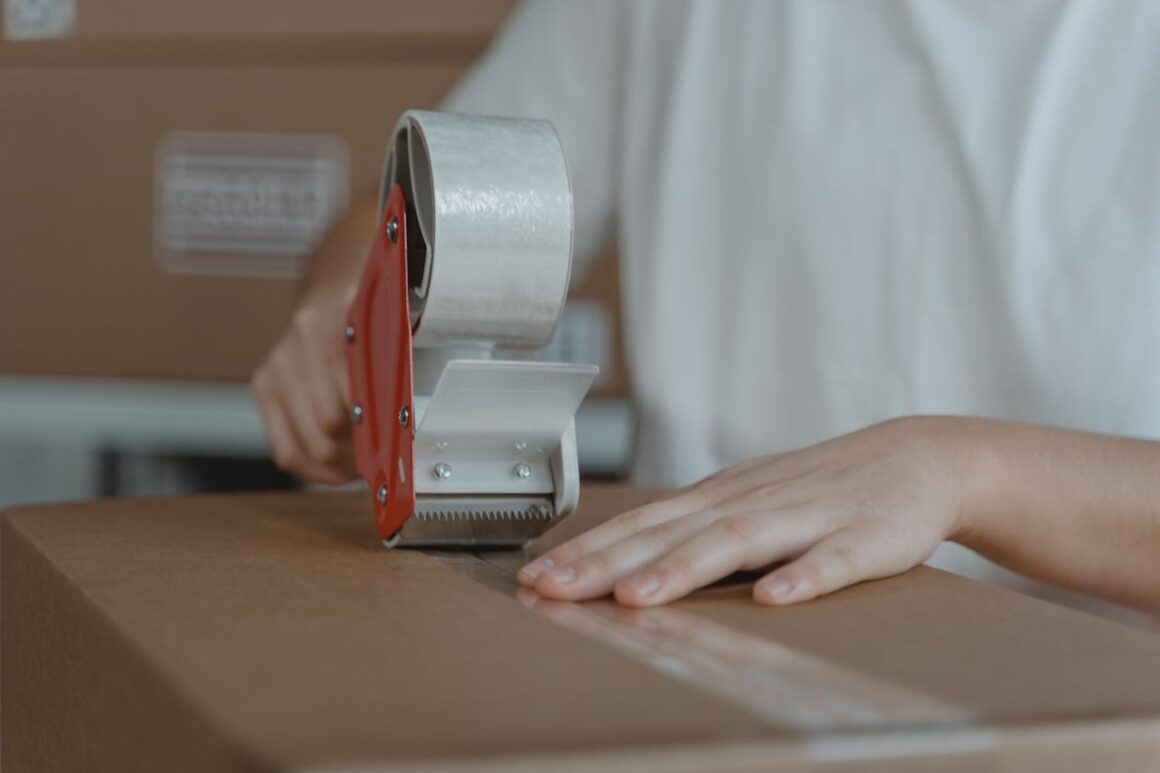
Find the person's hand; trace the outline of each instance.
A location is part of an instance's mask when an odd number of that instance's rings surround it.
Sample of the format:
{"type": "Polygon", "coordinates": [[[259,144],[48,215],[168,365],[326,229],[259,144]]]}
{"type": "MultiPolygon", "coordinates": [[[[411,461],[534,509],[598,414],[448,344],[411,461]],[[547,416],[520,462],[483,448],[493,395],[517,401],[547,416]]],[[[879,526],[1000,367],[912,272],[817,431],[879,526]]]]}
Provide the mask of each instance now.
{"type": "Polygon", "coordinates": [[[672,496],[621,515],[561,545],[528,564],[518,575],[519,582],[547,598],[578,601],[612,593],[622,605],[648,606],[670,602],[739,570],[757,570],[785,562],[755,583],[752,597],[761,604],[785,604],[805,601],[861,581],[900,573],[926,560],[943,540],[955,536],[963,527],[976,456],[971,419],[927,418],[897,419],[799,451],[758,458],[724,470],[672,496]]]}
{"type": "Polygon", "coordinates": [[[288,327],[253,376],[251,384],[275,463],[282,469],[309,480],[331,484],[347,482],[356,476],[349,418],[350,399],[345,360],[344,328],[374,229],[378,206],[371,198],[361,201],[331,229],[312,257],[308,287],[288,327]]]}
{"type": "Polygon", "coordinates": [[[300,477],[322,483],[337,484],[351,480],[355,476],[349,417],[349,392],[344,355],[343,328],[355,288],[351,287],[349,292],[333,293],[298,308],[288,328],[253,376],[251,384],[274,460],[279,467],[300,477]]]}

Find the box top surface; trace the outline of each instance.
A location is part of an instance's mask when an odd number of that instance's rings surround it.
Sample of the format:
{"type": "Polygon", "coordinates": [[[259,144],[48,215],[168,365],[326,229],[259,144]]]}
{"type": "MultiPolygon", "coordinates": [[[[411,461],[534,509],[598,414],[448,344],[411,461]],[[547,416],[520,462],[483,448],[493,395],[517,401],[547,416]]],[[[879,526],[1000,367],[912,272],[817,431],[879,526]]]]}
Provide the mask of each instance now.
{"type": "MultiPolygon", "coordinates": [[[[723,583],[663,609],[634,612],[604,601],[577,606],[516,599],[516,554],[433,554],[384,550],[375,538],[368,502],[363,494],[291,494],[100,502],[18,508],[5,514],[4,555],[21,550],[51,564],[54,578],[119,631],[121,640],[249,759],[275,767],[308,767],[410,760],[494,760],[517,755],[634,754],[646,750],[761,744],[766,762],[774,751],[794,757],[827,736],[935,730],[954,733],[985,727],[1032,727],[1160,718],[1160,637],[929,569],[860,586],[800,607],[772,610],[751,604],[747,582],[723,583]]],[[[570,533],[651,497],[646,490],[588,486],[580,512],[558,530],[570,533]]]]}

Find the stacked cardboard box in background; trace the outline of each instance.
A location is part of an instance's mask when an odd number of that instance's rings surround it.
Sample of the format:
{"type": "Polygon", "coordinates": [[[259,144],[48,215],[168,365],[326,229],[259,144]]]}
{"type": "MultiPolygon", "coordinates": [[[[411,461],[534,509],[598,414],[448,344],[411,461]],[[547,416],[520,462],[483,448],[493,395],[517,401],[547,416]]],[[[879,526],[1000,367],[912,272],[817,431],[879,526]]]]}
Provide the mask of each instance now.
{"type": "MultiPolygon", "coordinates": [[[[374,193],[389,133],[402,109],[435,106],[488,41],[512,5],[511,0],[440,0],[411,3],[394,0],[201,0],[5,0],[0,55],[0,301],[7,323],[0,327],[0,373],[146,379],[245,381],[288,320],[304,258],[326,227],[355,197],[374,193]]],[[[615,266],[597,265],[576,295],[595,299],[596,305],[574,304],[574,327],[563,335],[593,346],[607,373],[601,391],[621,395],[627,390],[615,330],[615,266]],[[613,342],[608,353],[599,352],[601,334],[613,342]]]]}

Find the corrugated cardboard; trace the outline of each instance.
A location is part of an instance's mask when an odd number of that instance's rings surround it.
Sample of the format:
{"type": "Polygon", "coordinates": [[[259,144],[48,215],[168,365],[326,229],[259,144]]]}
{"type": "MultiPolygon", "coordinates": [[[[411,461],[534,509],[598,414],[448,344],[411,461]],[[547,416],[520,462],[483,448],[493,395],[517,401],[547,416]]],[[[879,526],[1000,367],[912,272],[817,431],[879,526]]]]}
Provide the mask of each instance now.
{"type": "Polygon", "coordinates": [[[94,41],[124,41],[152,38],[228,38],[271,39],[316,36],[412,37],[417,36],[474,38],[473,43],[488,38],[513,5],[515,0],[427,0],[419,4],[405,0],[328,0],[322,3],[311,0],[200,0],[194,3],[171,0],[6,0],[1,29],[4,39],[22,39],[16,26],[31,27],[29,20],[38,20],[42,34],[32,39],[44,40],[50,38],[77,42],[94,41]],[[58,20],[55,30],[49,22],[58,20]]]}
{"type": "Polygon", "coordinates": [[[155,158],[159,144],[174,130],[336,136],[349,148],[352,192],[374,190],[389,131],[401,107],[413,103],[431,104],[461,70],[453,65],[281,66],[219,67],[207,65],[183,67],[0,68],[0,102],[20,107],[7,114],[0,144],[4,174],[0,183],[0,303],[10,324],[0,327],[0,367],[4,372],[95,376],[245,380],[287,323],[297,287],[292,279],[197,276],[165,272],[154,257],[155,158]]]}
{"type": "MultiPolygon", "coordinates": [[[[349,0],[333,3],[263,0],[191,2],[180,0],[40,0],[7,4],[41,14],[72,7],[73,23],[42,37],[0,37],[0,170],[0,303],[10,324],[0,327],[0,373],[237,381],[246,381],[288,321],[298,287],[285,270],[238,276],[228,271],[188,273],[190,261],[168,261],[156,225],[164,221],[160,181],[166,149],[190,133],[255,140],[319,139],[337,147],[350,160],[343,200],[373,194],[390,132],[405,108],[433,107],[481,50],[512,4],[510,0],[439,0],[430,4],[349,0]]],[[[587,292],[614,306],[613,287],[597,273],[587,292]]],[[[623,393],[626,388],[617,345],[613,374],[604,392],[623,393]]]]}
{"type": "MultiPolygon", "coordinates": [[[[20,508],[5,514],[2,535],[2,704],[4,770],[359,770],[416,769],[828,770],[1082,771],[1147,770],[1160,756],[1160,637],[928,569],[860,586],[800,607],[772,610],[751,604],[746,582],[728,581],[671,606],[638,614],[606,602],[553,606],[513,597],[519,555],[386,551],[376,542],[365,495],[295,495],[100,502],[20,508]]],[[[648,491],[587,487],[580,512],[561,529],[574,532],[650,496],[648,491]]]]}

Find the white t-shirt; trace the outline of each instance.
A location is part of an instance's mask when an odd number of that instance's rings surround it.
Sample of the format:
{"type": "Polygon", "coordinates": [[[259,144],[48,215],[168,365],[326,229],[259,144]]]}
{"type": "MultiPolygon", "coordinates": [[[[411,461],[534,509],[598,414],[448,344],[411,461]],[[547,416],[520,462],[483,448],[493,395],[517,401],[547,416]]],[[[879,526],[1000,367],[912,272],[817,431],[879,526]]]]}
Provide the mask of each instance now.
{"type": "Polygon", "coordinates": [[[959,413],[1160,437],[1160,3],[1149,1],[836,1],[606,2],[532,2],[520,8],[484,58],[448,101],[448,109],[550,118],[561,134],[570,163],[577,216],[576,258],[580,266],[615,238],[619,247],[629,362],[642,416],[635,479],[647,483],[683,484],[752,455],[802,446],[881,420],[913,413],[959,413]]]}
{"type": "MultiPolygon", "coordinates": [[[[1153,0],[970,0],[939,2],[897,0],[562,1],[526,3],[447,103],[450,110],[549,118],[562,135],[574,185],[578,268],[615,239],[620,253],[627,353],[641,418],[634,478],[641,483],[683,484],[753,455],[800,447],[892,417],[921,413],[969,414],[1160,439],[1160,3],[1153,0]]],[[[1108,606],[1018,578],[953,545],[944,545],[931,563],[1116,615],[1108,606]]]]}
{"type": "Polygon", "coordinates": [[[545,117],[556,123],[569,158],[576,208],[576,259],[579,266],[616,239],[621,261],[627,354],[641,414],[635,480],[680,485],[752,455],[799,447],[892,417],[920,413],[969,414],[1160,438],[1160,3],[1149,0],[905,2],[898,1],[562,2],[524,5],[445,106],[460,111],[545,117]]]}

